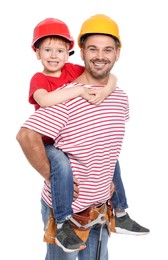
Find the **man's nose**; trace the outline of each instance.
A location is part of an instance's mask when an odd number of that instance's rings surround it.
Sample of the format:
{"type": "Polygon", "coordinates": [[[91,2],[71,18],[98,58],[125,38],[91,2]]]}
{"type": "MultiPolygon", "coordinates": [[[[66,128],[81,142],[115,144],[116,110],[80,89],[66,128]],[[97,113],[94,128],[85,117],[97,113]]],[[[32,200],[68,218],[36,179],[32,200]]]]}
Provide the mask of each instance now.
{"type": "Polygon", "coordinates": [[[103,59],[103,55],[104,55],[103,51],[99,50],[97,52],[97,56],[99,59],[103,59]]]}

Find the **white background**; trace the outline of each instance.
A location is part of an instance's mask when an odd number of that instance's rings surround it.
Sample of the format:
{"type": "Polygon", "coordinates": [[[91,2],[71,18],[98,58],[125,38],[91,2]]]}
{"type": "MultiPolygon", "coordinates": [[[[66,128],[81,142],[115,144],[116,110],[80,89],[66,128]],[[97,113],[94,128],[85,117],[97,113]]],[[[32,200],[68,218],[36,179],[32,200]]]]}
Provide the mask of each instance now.
{"type": "MultiPolygon", "coordinates": [[[[36,60],[35,54],[30,48],[34,26],[42,20],[48,17],[54,17],[65,21],[69,26],[73,36],[76,41],[82,22],[94,14],[101,13],[108,15],[118,23],[123,46],[120,58],[113,71],[118,78],[118,85],[128,93],[130,105],[130,120],[127,125],[126,134],[120,158],[121,169],[129,206],[128,212],[133,219],[152,230],[149,235],[138,237],[112,234],[109,243],[109,259],[121,259],[138,260],[156,259],[163,260],[168,259],[167,247],[168,219],[167,167],[168,143],[167,133],[168,129],[167,115],[168,61],[168,28],[167,1],[161,0],[108,0],[58,1],[46,0],[26,1],[17,0],[1,2],[0,11],[0,30],[1,34],[0,45],[1,71],[1,174],[0,196],[1,202],[0,227],[0,236],[1,242],[0,259],[7,260],[44,260],[45,252],[45,244],[42,240],[43,234],[40,210],[40,196],[43,180],[27,162],[15,137],[21,125],[35,109],[28,102],[28,92],[30,79],[35,72],[42,69],[40,62],[36,60]]],[[[77,43],[75,49],[75,54],[69,61],[83,64],[80,59],[77,43]]]]}

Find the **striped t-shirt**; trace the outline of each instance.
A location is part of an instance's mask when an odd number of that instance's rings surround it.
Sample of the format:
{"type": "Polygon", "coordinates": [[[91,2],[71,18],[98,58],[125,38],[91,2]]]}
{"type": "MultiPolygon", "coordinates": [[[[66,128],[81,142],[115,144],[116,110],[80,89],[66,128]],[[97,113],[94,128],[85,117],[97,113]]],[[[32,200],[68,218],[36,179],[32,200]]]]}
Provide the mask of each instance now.
{"type": "MultiPolygon", "coordinates": [[[[34,113],[22,126],[31,129],[32,129],[46,136],[52,137],[55,141],[54,145],[60,149],[68,155],[72,169],[73,175],[76,176],[79,181],[79,197],[73,202],[72,207],[74,212],[79,212],[87,208],[92,205],[97,205],[106,202],[110,196],[110,187],[114,172],[116,162],[119,156],[125,131],[125,123],[129,117],[129,111],[128,98],[124,91],[118,88],[114,92],[99,105],[93,105],[79,97],[65,102],[61,104],[45,108],[41,108],[34,113]]],[[[52,207],[51,191],[49,185],[44,182],[44,186],[42,192],[42,197],[47,204],[52,207]]],[[[74,83],[64,87],[82,86],[80,84],[74,83]]],[[[92,86],[84,85],[88,87],[92,86]]]]}

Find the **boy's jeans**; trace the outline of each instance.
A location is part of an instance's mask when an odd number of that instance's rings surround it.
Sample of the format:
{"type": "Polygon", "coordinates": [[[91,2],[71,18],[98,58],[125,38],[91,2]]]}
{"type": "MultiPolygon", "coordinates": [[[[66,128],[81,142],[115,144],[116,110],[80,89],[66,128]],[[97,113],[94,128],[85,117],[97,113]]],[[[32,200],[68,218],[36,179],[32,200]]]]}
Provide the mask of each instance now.
{"type": "MultiPolygon", "coordinates": [[[[95,226],[91,229],[89,237],[86,243],[86,249],[82,250],[79,252],[67,253],[63,251],[60,247],[47,243],[47,251],[46,255],[45,260],[76,260],[78,256],[78,260],[92,260],[96,259],[96,254],[100,231],[100,225],[96,225],[98,226],[95,226]]],[[[108,234],[107,229],[108,228],[104,227],[102,233],[101,251],[100,260],[108,260],[108,251],[107,247],[108,241],[108,234]]],[[[41,208],[42,218],[45,226],[48,219],[48,216],[50,212],[50,210],[46,203],[41,199],[41,208]]]]}
{"type": "MultiPolygon", "coordinates": [[[[46,152],[50,162],[51,172],[51,185],[52,201],[55,219],[59,222],[63,221],[67,216],[73,213],[71,206],[73,199],[73,176],[68,157],[60,150],[55,148],[53,145],[45,145],[46,152]]],[[[115,191],[112,197],[112,200],[115,210],[123,210],[128,207],[124,187],[122,182],[119,162],[117,161],[114,174],[113,181],[115,185],[115,191]]]]}
{"type": "Polygon", "coordinates": [[[115,190],[111,199],[115,210],[119,210],[122,211],[128,208],[127,200],[126,196],[125,191],[121,177],[121,172],[119,162],[118,160],[115,167],[114,177],[113,175],[113,181],[115,185],[115,190]]]}
{"type": "Polygon", "coordinates": [[[46,152],[50,162],[51,191],[52,197],[52,201],[54,216],[57,221],[58,222],[56,223],[64,221],[67,216],[72,214],[73,212],[71,206],[73,199],[73,176],[68,157],[60,150],[55,148],[53,145],[46,145],[45,148],[46,148],[46,152]]]}

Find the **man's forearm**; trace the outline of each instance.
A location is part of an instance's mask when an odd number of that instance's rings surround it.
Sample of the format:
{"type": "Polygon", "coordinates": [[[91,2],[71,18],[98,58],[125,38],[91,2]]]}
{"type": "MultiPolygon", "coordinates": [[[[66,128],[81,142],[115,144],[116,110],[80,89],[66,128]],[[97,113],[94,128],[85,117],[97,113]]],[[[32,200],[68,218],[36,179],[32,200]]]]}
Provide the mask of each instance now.
{"type": "Polygon", "coordinates": [[[25,128],[21,128],[18,133],[16,137],[16,138],[20,145],[27,159],[34,169],[35,169],[41,174],[44,179],[49,180],[50,178],[50,164],[48,158],[46,154],[44,145],[42,139],[42,135],[32,130],[25,128]]]}

